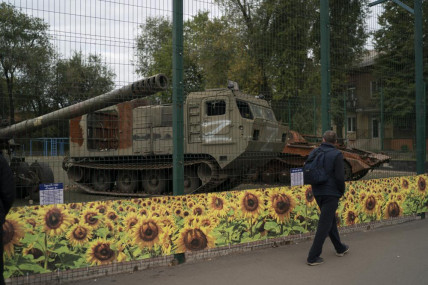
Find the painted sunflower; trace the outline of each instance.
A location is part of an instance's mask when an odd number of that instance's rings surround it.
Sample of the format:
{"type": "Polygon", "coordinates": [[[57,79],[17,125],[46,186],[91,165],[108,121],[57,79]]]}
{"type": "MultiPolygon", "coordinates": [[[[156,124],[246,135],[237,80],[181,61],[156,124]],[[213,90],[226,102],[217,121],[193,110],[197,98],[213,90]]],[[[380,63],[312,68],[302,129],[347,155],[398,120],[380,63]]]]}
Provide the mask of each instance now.
{"type": "Polygon", "coordinates": [[[208,206],[209,210],[213,213],[215,213],[219,216],[222,217],[226,216],[228,211],[228,207],[227,200],[223,197],[222,196],[215,193],[211,193],[209,194],[208,195],[208,206]]]}
{"type": "Polygon", "coordinates": [[[52,206],[47,206],[41,209],[41,214],[43,226],[43,231],[48,234],[52,236],[59,235],[68,230],[69,226],[73,223],[74,219],[69,215],[67,211],[54,205],[52,206]]]}
{"type": "Polygon", "coordinates": [[[270,215],[279,223],[284,223],[285,221],[290,219],[290,215],[294,208],[296,204],[295,200],[291,192],[292,191],[281,191],[275,189],[268,193],[269,200],[268,201],[268,207],[270,215]]]}
{"type": "Polygon", "coordinates": [[[207,229],[200,227],[191,227],[187,226],[183,228],[179,231],[179,236],[176,242],[177,249],[177,253],[183,253],[187,251],[194,251],[201,250],[209,248],[213,248],[215,245],[215,238],[208,233],[207,229]]]}
{"type": "Polygon", "coordinates": [[[127,231],[130,232],[139,221],[138,215],[132,212],[126,216],[124,221],[124,225],[127,231]]]}
{"type": "Polygon", "coordinates": [[[343,221],[345,224],[346,225],[353,225],[358,223],[359,221],[358,214],[355,208],[351,207],[347,209],[343,212],[343,221]]]}
{"type": "Polygon", "coordinates": [[[67,238],[71,245],[80,247],[88,243],[92,238],[92,227],[82,222],[81,223],[73,225],[70,229],[70,230],[67,234],[67,238]]]}
{"type": "Polygon", "coordinates": [[[308,207],[311,207],[315,205],[316,203],[316,201],[312,191],[312,187],[310,185],[306,187],[302,187],[302,188],[304,191],[305,203],[308,207]]]}
{"type": "Polygon", "coordinates": [[[93,229],[97,229],[99,226],[101,222],[99,218],[99,212],[93,209],[89,208],[85,210],[84,210],[81,217],[82,222],[87,225],[93,228],[93,229]]]}
{"type": "Polygon", "coordinates": [[[403,212],[403,210],[400,205],[400,203],[394,200],[391,200],[387,202],[384,210],[384,214],[387,219],[402,216],[403,212]]]}
{"type": "Polygon", "coordinates": [[[132,235],[134,244],[136,244],[142,249],[146,247],[151,248],[155,245],[158,245],[160,242],[160,237],[163,232],[163,228],[161,224],[159,219],[155,217],[145,217],[138,222],[135,226],[133,231],[131,235],[132,235]]]}
{"type": "Polygon", "coordinates": [[[116,258],[116,252],[111,248],[112,244],[112,242],[105,239],[97,239],[92,242],[89,247],[86,254],[86,261],[92,265],[104,265],[112,263],[116,258]]]}
{"type": "Polygon", "coordinates": [[[264,209],[264,205],[260,192],[248,190],[243,192],[240,195],[240,210],[242,211],[242,215],[247,218],[257,218],[259,215],[264,209]]]}
{"type": "Polygon", "coordinates": [[[425,195],[426,193],[426,179],[424,177],[420,176],[419,175],[417,182],[417,188],[419,192],[420,193],[425,195]]]}
{"type": "Polygon", "coordinates": [[[371,193],[367,195],[366,196],[362,202],[362,211],[369,215],[372,215],[376,213],[379,206],[379,204],[377,200],[376,195],[371,193]]]}
{"type": "Polygon", "coordinates": [[[3,241],[4,251],[9,258],[14,255],[14,245],[20,245],[20,240],[24,237],[25,233],[24,226],[20,222],[20,218],[19,214],[13,213],[15,214],[10,214],[6,216],[5,222],[3,225],[3,241]]]}
{"type": "Polygon", "coordinates": [[[205,207],[200,204],[195,204],[192,209],[192,211],[193,215],[200,216],[204,215],[206,211],[205,212],[205,207]]]}

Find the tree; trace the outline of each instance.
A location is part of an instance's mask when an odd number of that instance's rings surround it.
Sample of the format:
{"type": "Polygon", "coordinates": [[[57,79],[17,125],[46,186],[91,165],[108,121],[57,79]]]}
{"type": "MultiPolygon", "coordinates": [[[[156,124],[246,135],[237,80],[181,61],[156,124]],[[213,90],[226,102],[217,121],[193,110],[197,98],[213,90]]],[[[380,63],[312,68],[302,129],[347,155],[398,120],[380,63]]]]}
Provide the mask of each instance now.
{"type": "Polygon", "coordinates": [[[53,105],[55,109],[60,108],[77,103],[96,96],[106,93],[114,88],[114,82],[113,80],[115,76],[114,72],[102,62],[100,56],[91,54],[86,57],[80,52],[75,52],[70,59],[60,60],[56,63],[55,68],[54,80],[52,84],[50,92],[53,99],[53,105]]]}
{"type": "MultiPolygon", "coordinates": [[[[364,52],[364,46],[368,37],[368,33],[365,24],[368,11],[367,0],[351,0],[347,1],[335,0],[330,0],[330,49],[331,83],[331,117],[337,128],[338,137],[343,137],[342,130],[344,119],[343,104],[343,94],[347,90],[349,83],[347,77],[347,71],[351,69],[361,58],[364,52]]],[[[320,62],[320,19],[318,15],[313,35],[314,43],[314,52],[316,60],[320,62]]]]}
{"type": "Polygon", "coordinates": [[[37,68],[49,61],[52,54],[52,48],[47,33],[48,25],[38,18],[31,17],[21,12],[11,5],[4,3],[0,3],[0,62],[2,69],[3,76],[6,82],[9,105],[9,118],[12,125],[15,121],[15,107],[14,98],[16,93],[15,88],[15,79],[37,74],[37,68]]]}
{"type": "MultiPolygon", "coordinates": [[[[172,24],[170,20],[166,18],[148,18],[145,24],[140,26],[141,33],[136,37],[137,47],[137,73],[143,76],[147,76],[158,73],[162,73],[172,79],[172,24]]],[[[187,21],[183,26],[184,34],[184,48],[183,62],[184,74],[183,78],[184,94],[195,91],[204,89],[204,82],[200,66],[189,51],[189,30],[187,21]]],[[[172,102],[172,97],[171,90],[162,92],[161,99],[162,102],[172,102]]]]}
{"type": "MultiPolygon", "coordinates": [[[[391,116],[387,116],[396,121],[408,120],[415,112],[415,86],[414,82],[415,70],[414,35],[414,16],[395,3],[389,2],[384,5],[384,11],[377,21],[380,27],[374,34],[375,49],[377,53],[374,70],[376,77],[380,79],[384,94],[385,110],[391,116]]],[[[424,64],[424,78],[428,78],[428,46],[426,42],[428,35],[428,2],[424,0],[423,5],[423,27],[425,43],[423,46],[424,64]]],[[[405,1],[403,2],[412,7],[413,1],[405,1]]]]}

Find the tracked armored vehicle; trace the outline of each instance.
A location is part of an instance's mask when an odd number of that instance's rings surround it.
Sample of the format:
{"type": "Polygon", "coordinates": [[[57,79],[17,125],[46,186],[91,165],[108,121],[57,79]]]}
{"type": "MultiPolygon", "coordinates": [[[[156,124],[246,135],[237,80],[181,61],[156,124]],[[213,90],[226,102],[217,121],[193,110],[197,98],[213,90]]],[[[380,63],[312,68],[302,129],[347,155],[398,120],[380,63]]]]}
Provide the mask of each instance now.
{"type": "MultiPolygon", "coordinates": [[[[150,105],[144,100],[129,101],[78,117],[70,120],[70,155],[64,162],[63,166],[72,182],[86,192],[106,195],[141,196],[159,195],[172,192],[172,155],[173,149],[172,104],[150,105]]],[[[188,193],[227,190],[254,175],[255,171],[280,153],[284,147],[286,129],[278,123],[270,106],[265,100],[241,93],[236,84],[223,89],[216,89],[188,94],[183,107],[184,123],[184,192],[188,193]]]]}
{"type": "Polygon", "coordinates": [[[160,74],[155,76],[145,78],[123,87],[84,101],[61,109],[48,114],[11,125],[5,120],[1,120],[0,137],[0,147],[3,154],[9,162],[14,174],[17,196],[21,198],[28,197],[34,200],[38,199],[39,195],[39,184],[44,183],[50,183],[54,182],[54,176],[51,168],[47,163],[39,162],[35,162],[30,165],[26,162],[24,157],[19,157],[15,155],[15,149],[20,146],[14,143],[14,139],[25,133],[45,127],[61,120],[66,120],[113,105],[140,97],[145,97],[166,89],[168,85],[168,80],[164,75],[160,74]]]}

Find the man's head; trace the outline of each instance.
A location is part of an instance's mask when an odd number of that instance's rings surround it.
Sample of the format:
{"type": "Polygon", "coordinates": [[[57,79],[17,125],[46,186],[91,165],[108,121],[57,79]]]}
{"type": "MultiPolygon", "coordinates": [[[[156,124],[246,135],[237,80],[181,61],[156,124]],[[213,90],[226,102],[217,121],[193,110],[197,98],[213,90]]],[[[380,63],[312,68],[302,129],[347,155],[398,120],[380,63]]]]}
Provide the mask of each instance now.
{"type": "Polygon", "coordinates": [[[335,144],[337,141],[337,136],[336,132],[330,130],[326,131],[323,135],[323,141],[328,143],[335,144]]]}

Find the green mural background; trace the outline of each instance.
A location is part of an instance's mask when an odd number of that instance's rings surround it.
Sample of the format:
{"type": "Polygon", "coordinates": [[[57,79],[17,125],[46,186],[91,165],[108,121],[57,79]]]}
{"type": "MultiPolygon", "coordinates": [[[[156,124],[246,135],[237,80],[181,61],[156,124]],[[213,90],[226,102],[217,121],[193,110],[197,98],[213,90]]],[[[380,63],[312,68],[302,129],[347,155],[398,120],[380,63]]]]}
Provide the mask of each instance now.
{"type": "MultiPolygon", "coordinates": [[[[63,270],[135,260],[243,243],[315,231],[319,212],[310,186],[285,187],[178,196],[157,197],[145,199],[136,199],[13,208],[4,225],[5,277],[9,277],[63,270]]],[[[346,192],[340,202],[337,214],[339,226],[346,226],[419,213],[428,211],[427,175],[348,182],[346,192]]]]}

